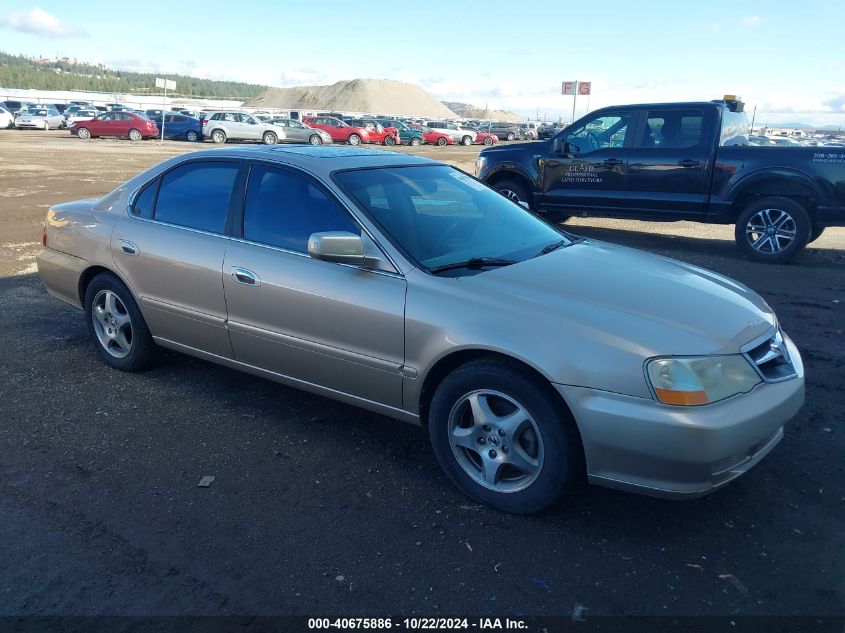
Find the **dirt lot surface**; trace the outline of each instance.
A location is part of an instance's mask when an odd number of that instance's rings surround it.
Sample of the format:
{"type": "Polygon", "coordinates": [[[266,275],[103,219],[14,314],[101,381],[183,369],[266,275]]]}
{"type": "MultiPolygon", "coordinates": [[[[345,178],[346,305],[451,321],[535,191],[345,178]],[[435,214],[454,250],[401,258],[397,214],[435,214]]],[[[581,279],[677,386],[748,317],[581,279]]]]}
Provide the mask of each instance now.
{"type": "MultiPolygon", "coordinates": [[[[0,562],[0,614],[422,614],[570,614],[580,604],[588,617],[604,614],[829,614],[845,614],[845,413],[845,229],[832,229],[788,266],[769,267],[741,260],[732,244],[730,228],[685,223],[657,224],[611,220],[574,220],[566,225],[573,232],[682,259],[732,276],[763,294],[801,350],[807,367],[807,402],[773,452],[751,472],[715,495],[695,501],[668,502],[594,488],[578,490],[557,510],[538,517],[507,516],[467,501],[440,473],[423,430],[181,355],[167,352],[158,368],[136,375],[112,371],[99,362],[86,336],[81,314],[45,293],[34,270],[41,224],[49,204],[103,194],[130,176],[168,156],[199,147],[175,142],[80,141],[62,133],[0,131],[0,562]],[[217,478],[209,488],[196,487],[204,474],[217,478]]],[[[417,150],[471,171],[478,148],[446,147],[417,150]]]]}

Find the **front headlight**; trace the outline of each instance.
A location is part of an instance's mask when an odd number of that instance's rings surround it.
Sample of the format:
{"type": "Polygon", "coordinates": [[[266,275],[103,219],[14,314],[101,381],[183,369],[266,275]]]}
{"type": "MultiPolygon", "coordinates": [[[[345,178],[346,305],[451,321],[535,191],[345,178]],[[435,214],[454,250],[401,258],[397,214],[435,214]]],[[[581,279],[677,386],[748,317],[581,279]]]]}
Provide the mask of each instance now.
{"type": "Polygon", "coordinates": [[[750,390],[762,381],[760,377],[745,357],[740,355],[658,358],[650,360],[646,367],[646,372],[657,399],[664,404],[688,406],[710,404],[750,390]]]}
{"type": "Polygon", "coordinates": [[[482,172],[486,165],[486,157],[479,155],[476,160],[475,165],[475,175],[478,176],[482,172]]]}

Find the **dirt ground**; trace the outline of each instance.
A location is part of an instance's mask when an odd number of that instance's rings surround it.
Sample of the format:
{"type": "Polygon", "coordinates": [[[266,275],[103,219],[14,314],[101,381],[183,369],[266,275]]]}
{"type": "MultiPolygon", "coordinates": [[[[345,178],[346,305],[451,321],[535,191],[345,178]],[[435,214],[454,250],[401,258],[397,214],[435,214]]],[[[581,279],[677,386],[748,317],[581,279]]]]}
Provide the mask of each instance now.
{"type": "MultiPolygon", "coordinates": [[[[807,367],[807,402],[773,452],[750,473],[714,495],[696,501],[668,502],[589,487],[576,492],[556,511],[537,517],[508,516],[468,502],[442,476],[422,430],[174,353],[149,372],[135,376],[110,370],[95,358],[79,313],[47,295],[34,272],[42,221],[50,204],[107,193],[120,182],[168,156],[197,149],[197,144],[73,139],[65,132],[0,131],[0,559],[0,615],[94,614],[500,614],[567,615],[582,606],[588,618],[600,615],[845,615],[845,413],[845,229],[831,229],[788,266],[766,266],[742,260],[732,244],[732,227],[576,218],[565,225],[573,232],[674,257],[724,273],[754,288],[770,303],[801,350],[807,367]],[[206,473],[217,477],[209,489],[195,487],[206,473]]],[[[478,147],[425,147],[412,150],[472,171],[478,147]]]]}

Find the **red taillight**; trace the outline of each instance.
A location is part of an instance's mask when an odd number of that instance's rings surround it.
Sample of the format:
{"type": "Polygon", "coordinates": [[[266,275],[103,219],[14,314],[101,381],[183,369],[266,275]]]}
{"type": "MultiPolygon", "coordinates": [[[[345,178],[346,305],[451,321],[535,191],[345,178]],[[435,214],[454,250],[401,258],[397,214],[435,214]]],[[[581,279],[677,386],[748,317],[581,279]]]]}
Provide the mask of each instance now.
{"type": "Polygon", "coordinates": [[[42,223],[42,234],[41,238],[42,246],[45,247],[47,246],[47,234],[46,223],[42,223]]]}
{"type": "Polygon", "coordinates": [[[204,126],[208,124],[209,120],[210,119],[203,119],[202,124],[204,126]]]}

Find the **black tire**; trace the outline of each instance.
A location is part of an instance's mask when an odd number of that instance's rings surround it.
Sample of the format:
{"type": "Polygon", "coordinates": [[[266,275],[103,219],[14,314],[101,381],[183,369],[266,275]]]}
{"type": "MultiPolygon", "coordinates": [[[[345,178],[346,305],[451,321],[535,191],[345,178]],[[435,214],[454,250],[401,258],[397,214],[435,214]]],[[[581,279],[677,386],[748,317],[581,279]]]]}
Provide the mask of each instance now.
{"type": "Polygon", "coordinates": [[[445,146],[447,143],[447,141],[445,137],[438,137],[436,144],[439,146],[445,146]]]}
{"type": "Polygon", "coordinates": [[[87,286],[84,299],[84,310],[87,330],[102,360],[112,367],[125,371],[140,371],[150,366],[155,357],[156,347],[146,323],[130,291],[117,277],[109,273],[100,273],[87,286]],[[109,291],[118,297],[130,319],[131,333],[131,343],[129,353],[120,359],[108,352],[100,341],[96,331],[93,316],[95,299],[104,291],[109,291]]]}
{"type": "Polygon", "coordinates": [[[360,144],[361,142],[361,138],[359,135],[355,134],[351,134],[348,138],[347,142],[351,145],[356,146],[360,144]]]}
{"type": "MultiPolygon", "coordinates": [[[[472,498],[499,510],[516,513],[529,513],[538,512],[558,503],[572,485],[583,478],[584,468],[582,443],[574,421],[551,391],[551,386],[543,383],[527,370],[504,359],[488,358],[469,362],[450,373],[438,387],[433,397],[429,413],[429,433],[434,451],[441,466],[449,478],[465,493],[472,498]],[[486,487],[474,479],[456,456],[456,452],[471,455],[471,451],[460,447],[453,449],[450,439],[453,424],[452,418],[467,395],[480,391],[487,391],[502,394],[516,402],[529,414],[539,435],[534,444],[540,446],[542,459],[535,479],[531,480],[522,488],[506,492],[486,487]]],[[[498,446],[498,457],[507,462],[508,453],[505,444],[513,439],[505,436],[494,445],[495,433],[485,426],[483,433],[490,432],[491,437],[481,450],[485,452],[491,447],[498,446]]],[[[510,453],[517,453],[512,447],[510,453]]]]}
{"type": "Polygon", "coordinates": [[[468,135],[462,137],[461,144],[465,146],[470,146],[472,143],[472,137],[468,135]]]}
{"type": "Polygon", "coordinates": [[[737,217],[735,229],[735,239],[742,254],[749,259],[763,263],[781,264],[787,262],[804,248],[811,236],[812,225],[808,213],[800,203],[790,198],[775,196],[771,196],[752,201],[737,217]],[[772,235],[767,234],[769,230],[774,231],[772,235]]]}
{"type": "Polygon", "coordinates": [[[310,136],[308,140],[309,144],[314,145],[319,145],[323,143],[323,141],[321,137],[317,134],[314,134],[310,136]]]}
{"type": "Polygon", "coordinates": [[[812,243],[818,239],[824,232],[826,227],[823,226],[813,225],[808,242],[806,243],[812,243]]]}
{"type": "Polygon", "coordinates": [[[485,146],[489,146],[493,144],[493,138],[489,136],[487,138],[486,136],[483,142],[483,143],[485,146]]]}
{"type": "Polygon", "coordinates": [[[186,135],[186,140],[189,142],[198,142],[201,138],[199,134],[194,130],[189,130],[186,135]]]}
{"type": "Polygon", "coordinates": [[[225,143],[227,139],[227,135],[224,131],[219,129],[215,129],[211,134],[212,141],[216,144],[221,144],[225,143]]]}
{"type": "Polygon", "coordinates": [[[493,186],[497,191],[507,198],[517,203],[524,202],[528,203],[529,207],[533,209],[533,202],[529,190],[520,182],[515,180],[507,179],[498,182],[493,186]]]}
{"type": "Polygon", "coordinates": [[[515,134],[512,132],[508,132],[506,137],[508,141],[512,141],[515,140],[515,134]]]}
{"type": "Polygon", "coordinates": [[[422,138],[421,140],[420,137],[415,136],[410,139],[409,144],[411,146],[420,146],[422,142],[422,138]]]}
{"type": "Polygon", "coordinates": [[[277,144],[278,138],[276,134],[272,131],[268,131],[263,134],[262,138],[262,142],[267,145],[277,144]]]}
{"type": "Polygon", "coordinates": [[[83,128],[78,128],[77,133],[78,138],[82,139],[83,140],[87,140],[91,138],[91,136],[90,132],[87,128],[81,127],[83,128]]]}
{"type": "Polygon", "coordinates": [[[133,128],[129,130],[128,135],[129,140],[136,142],[143,140],[143,134],[138,130],[133,128]]]}

